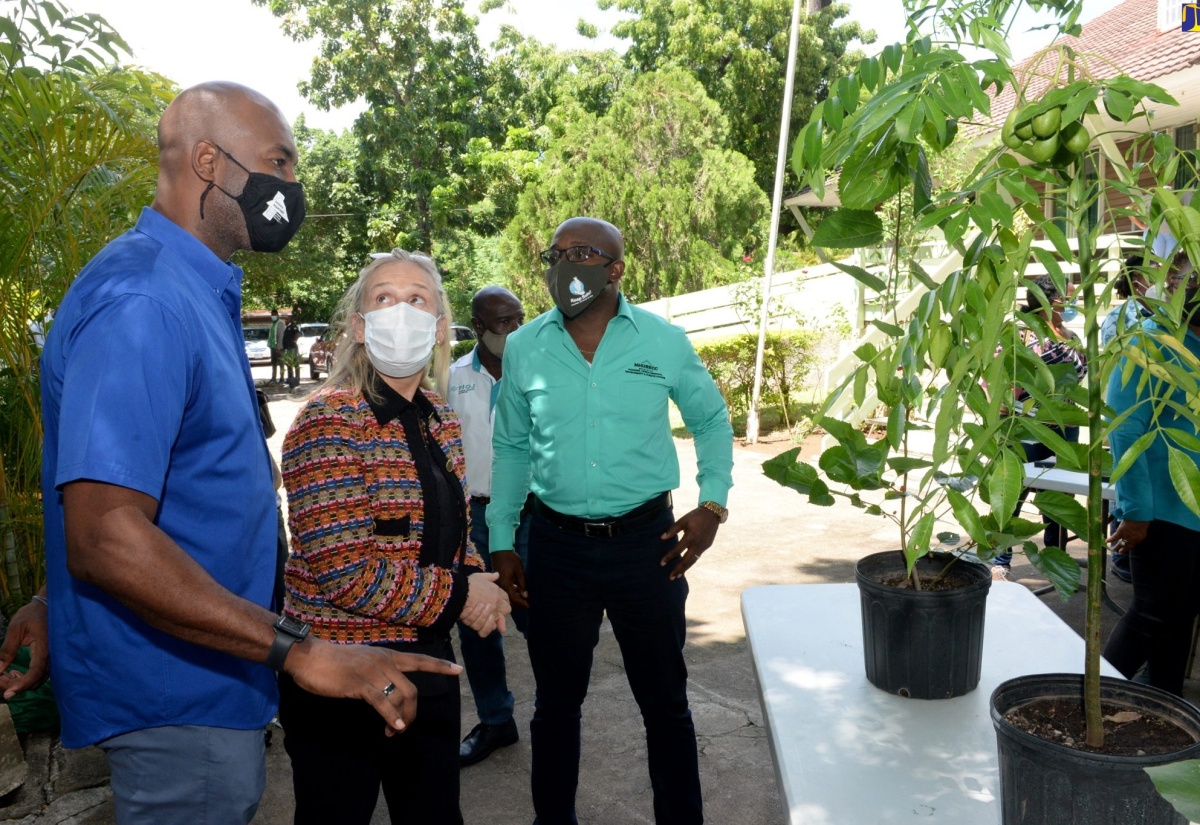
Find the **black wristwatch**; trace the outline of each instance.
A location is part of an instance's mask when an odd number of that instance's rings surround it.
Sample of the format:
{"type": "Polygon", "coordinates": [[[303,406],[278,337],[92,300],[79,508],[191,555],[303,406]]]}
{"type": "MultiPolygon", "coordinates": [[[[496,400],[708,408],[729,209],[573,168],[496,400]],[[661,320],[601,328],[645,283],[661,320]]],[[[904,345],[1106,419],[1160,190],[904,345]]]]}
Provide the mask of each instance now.
{"type": "Polygon", "coordinates": [[[284,662],[291,648],[295,644],[304,640],[308,635],[311,629],[309,624],[286,615],[281,615],[274,624],[275,635],[274,640],[266,660],[267,666],[277,672],[282,670],[284,662]]]}

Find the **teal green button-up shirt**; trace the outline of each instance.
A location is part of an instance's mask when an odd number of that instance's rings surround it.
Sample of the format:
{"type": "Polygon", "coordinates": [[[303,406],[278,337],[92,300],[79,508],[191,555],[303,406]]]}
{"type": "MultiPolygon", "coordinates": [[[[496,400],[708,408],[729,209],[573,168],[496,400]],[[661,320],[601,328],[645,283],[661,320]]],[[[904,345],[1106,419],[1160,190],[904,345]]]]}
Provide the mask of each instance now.
{"type": "Polygon", "coordinates": [[[633,306],[620,295],[617,315],[610,321],[590,366],[564,327],[562,313],[554,308],[511,334],[507,340],[493,438],[492,500],[487,510],[491,552],[511,550],[522,504],[529,489],[550,508],[565,514],[596,519],[623,514],[664,491],[674,490],[679,485],[679,465],[669,423],[668,400],[674,401],[696,443],[700,500],[725,505],[732,482],[732,430],[723,398],[682,330],[659,317],[633,306]]]}

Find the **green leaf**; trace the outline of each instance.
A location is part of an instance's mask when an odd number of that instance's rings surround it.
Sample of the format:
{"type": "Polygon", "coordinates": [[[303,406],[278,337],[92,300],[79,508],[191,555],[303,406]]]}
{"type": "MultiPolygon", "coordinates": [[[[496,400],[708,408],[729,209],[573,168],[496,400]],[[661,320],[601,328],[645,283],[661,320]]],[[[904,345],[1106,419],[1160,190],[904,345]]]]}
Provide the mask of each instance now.
{"type": "Polygon", "coordinates": [[[889,335],[896,338],[902,337],[905,331],[900,327],[876,318],[871,321],[872,325],[889,335]]]}
{"type": "Polygon", "coordinates": [[[810,465],[797,461],[801,448],[793,448],[764,462],[762,466],[765,475],[780,484],[809,496],[810,503],[827,507],[835,502],[829,493],[827,485],[820,479],[815,469],[810,465]]]}
{"type": "Polygon", "coordinates": [[[916,470],[932,467],[933,463],[927,459],[899,456],[887,459],[887,466],[894,472],[900,475],[916,470]]]}
{"type": "Polygon", "coordinates": [[[879,475],[884,456],[882,449],[873,447],[857,450],[839,444],[824,451],[820,456],[819,463],[820,468],[830,480],[847,485],[854,489],[877,489],[883,485],[879,475]]]}
{"type": "Polygon", "coordinates": [[[1040,512],[1075,535],[1086,541],[1088,536],[1089,517],[1086,508],[1073,496],[1059,491],[1041,490],[1034,493],[1033,502],[1040,512]]]}
{"type": "Polygon", "coordinates": [[[906,558],[908,570],[910,574],[913,566],[918,559],[928,554],[930,547],[930,541],[935,519],[935,513],[931,511],[926,513],[918,520],[908,541],[906,548],[906,558]]]}
{"type": "Polygon", "coordinates": [[[821,222],[814,233],[812,245],[823,248],[856,248],[880,244],[883,237],[883,228],[879,216],[872,211],[841,208],[835,210],[821,222]]]}
{"type": "Polygon", "coordinates": [[[952,489],[947,489],[947,498],[950,503],[955,519],[979,547],[990,548],[988,533],[976,509],[964,495],[952,489]]]}
{"type": "Polygon", "coordinates": [[[838,182],[839,198],[846,209],[873,210],[877,204],[890,198],[900,191],[905,181],[904,168],[897,158],[897,140],[889,131],[877,140],[867,138],[857,145],[843,164],[838,182]]]}
{"type": "Polygon", "coordinates": [[[1123,476],[1153,442],[1157,436],[1157,431],[1150,431],[1141,436],[1123,452],[1113,471],[1110,476],[1110,482],[1114,483],[1123,476]]]}
{"type": "Polygon", "coordinates": [[[1107,88],[1103,94],[1103,102],[1106,110],[1110,116],[1123,123],[1127,122],[1132,118],[1135,102],[1130,96],[1113,88],[1107,88]]]}
{"type": "Polygon", "coordinates": [[[1011,54],[1006,39],[990,26],[982,24],[979,28],[979,36],[985,48],[1007,61],[1011,61],[1011,54]]]}
{"type": "Polygon", "coordinates": [[[1167,443],[1168,463],[1168,470],[1173,484],[1180,498],[1192,513],[1200,518],[1200,469],[1188,454],[1167,443]]]}
{"type": "Polygon", "coordinates": [[[995,464],[989,483],[991,513],[1002,530],[1012,516],[1021,491],[1024,486],[1024,476],[1023,459],[1013,450],[1006,447],[995,464]]]}
{"type": "MultiPolygon", "coordinates": [[[[834,262],[834,266],[853,277],[865,286],[873,291],[883,293],[887,287],[886,283],[883,279],[860,267],[840,262],[834,262]]],[[[871,360],[860,356],[861,360],[871,360]]]]}
{"type": "Polygon", "coordinates": [[[1066,551],[1056,547],[1050,547],[1039,550],[1031,541],[1024,545],[1024,553],[1033,566],[1049,580],[1062,600],[1067,601],[1074,595],[1080,586],[1081,572],[1080,566],[1066,551]]]}
{"type": "Polygon", "coordinates": [[[1186,760],[1178,762],[1143,768],[1152,780],[1156,789],[1175,809],[1179,813],[1192,822],[1200,821],[1200,760],[1186,760]]]}
{"type": "Polygon", "coordinates": [[[889,411],[886,435],[888,444],[895,450],[899,450],[905,436],[907,420],[907,406],[901,403],[896,405],[889,411]]]}

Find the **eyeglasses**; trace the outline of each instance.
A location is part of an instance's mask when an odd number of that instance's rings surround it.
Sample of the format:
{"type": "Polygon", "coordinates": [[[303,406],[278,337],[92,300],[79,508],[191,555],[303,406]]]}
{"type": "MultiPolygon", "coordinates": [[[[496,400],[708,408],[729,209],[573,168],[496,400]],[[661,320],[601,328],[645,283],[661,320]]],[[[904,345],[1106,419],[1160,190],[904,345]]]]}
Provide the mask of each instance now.
{"type": "Polygon", "coordinates": [[[610,263],[616,261],[616,257],[594,247],[586,245],[575,245],[562,250],[552,248],[539,254],[539,258],[548,266],[552,266],[564,257],[571,263],[580,263],[588,260],[594,255],[608,259],[610,263]]]}

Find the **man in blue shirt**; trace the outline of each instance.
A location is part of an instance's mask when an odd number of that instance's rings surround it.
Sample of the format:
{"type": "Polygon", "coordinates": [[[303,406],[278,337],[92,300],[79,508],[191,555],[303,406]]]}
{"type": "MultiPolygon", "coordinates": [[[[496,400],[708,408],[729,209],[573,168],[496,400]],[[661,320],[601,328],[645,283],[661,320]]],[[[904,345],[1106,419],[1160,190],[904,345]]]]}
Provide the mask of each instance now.
{"type": "Polygon", "coordinates": [[[684,574],[713,543],[732,483],[732,432],[723,398],[682,330],[628,303],[618,290],[624,268],[622,235],[612,224],[592,218],[573,218],[560,225],[542,259],[548,265],[547,284],[556,306],[509,336],[495,421],[491,504],[487,511],[493,565],[513,604],[528,608],[528,648],[536,683],[535,712],[531,727],[533,801],[538,825],[574,825],[580,751],[580,719],[602,618],[607,613],[644,721],[656,822],[690,824],[703,821],[695,732],[686,695],[687,671],[683,655],[687,585],[684,574]],[[695,440],[700,504],[676,521],[669,495],[679,484],[679,466],[669,422],[669,401],[674,401],[695,440]],[[514,551],[514,532],[528,489],[535,495],[526,570],[514,551]]]}
{"type": "Polygon", "coordinates": [[[85,267],[67,292],[46,340],[41,375],[45,431],[43,468],[51,669],[62,719],[62,739],[70,748],[98,743],[108,757],[118,823],[249,823],[266,781],[262,728],[277,710],[275,671],[284,669],[308,690],[325,695],[366,699],[396,731],[414,716],[415,692],[402,673],[413,668],[457,673],[458,667],[374,648],[332,645],[307,636],[307,626],[277,616],[270,610],[276,562],[276,519],[272,472],[240,331],[242,270],[228,261],[236,250],[279,251],[304,219],[303,191],[293,174],[297,152],[288,123],[271,101],[236,83],[207,83],[184,91],[166,108],[159,125],[160,162],[157,195],[134,228],[112,242],[85,267]]]}

